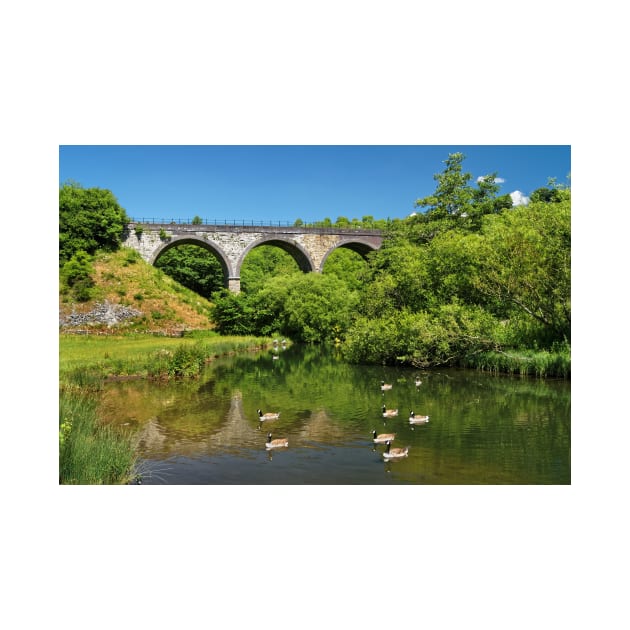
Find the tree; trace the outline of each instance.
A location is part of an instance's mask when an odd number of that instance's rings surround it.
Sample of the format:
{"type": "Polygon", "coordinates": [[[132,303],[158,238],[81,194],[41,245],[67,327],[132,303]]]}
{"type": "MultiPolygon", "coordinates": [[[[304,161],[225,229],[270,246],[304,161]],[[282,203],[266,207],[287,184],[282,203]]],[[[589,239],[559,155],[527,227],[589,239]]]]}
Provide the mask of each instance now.
{"type": "Polygon", "coordinates": [[[415,207],[427,207],[427,213],[431,218],[438,219],[461,216],[469,211],[473,197],[472,189],[468,184],[472,177],[470,173],[462,173],[462,163],[465,158],[463,153],[453,153],[445,160],[446,168],[442,173],[434,175],[434,179],[438,182],[436,190],[432,195],[416,200],[415,207]]]}
{"type": "Polygon", "coordinates": [[[130,219],[111,191],[105,189],[95,188],[84,189],[77,182],[68,182],[59,189],[59,256],[60,266],[71,259],[75,253],[81,250],[92,255],[99,249],[115,251],[122,242],[124,230],[130,219]]]}
{"type": "Polygon", "coordinates": [[[155,266],[184,286],[209,299],[213,292],[221,289],[224,285],[224,276],[222,267],[216,256],[205,248],[195,245],[186,244],[172,247],[162,254],[155,263],[155,266]]]}
{"type": "Polygon", "coordinates": [[[245,258],[241,267],[241,291],[248,293],[253,293],[259,290],[272,276],[283,275],[290,275],[299,271],[299,267],[294,258],[289,253],[274,245],[268,245],[262,244],[252,249],[245,258]]]}
{"type": "Polygon", "coordinates": [[[409,237],[419,243],[427,243],[438,234],[456,227],[469,231],[479,231],[481,224],[481,219],[484,215],[498,213],[512,206],[510,195],[498,196],[499,186],[496,172],[478,178],[476,188],[470,185],[472,174],[463,171],[462,164],[465,158],[463,153],[452,153],[445,161],[446,166],[444,172],[434,175],[437,185],[434,194],[416,200],[415,207],[426,208],[426,211],[415,215],[398,227],[409,237]]]}
{"type": "Polygon", "coordinates": [[[571,304],[571,229],[570,190],[559,191],[562,200],[557,202],[532,202],[526,207],[518,207],[507,213],[487,218],[482,228],[483,248],[479,250],[479,273],[477,277],[478,288],[497,301],[510,304],[515,313],[532,319],[549,332],[548,339],[570,340],[571,304]]]}

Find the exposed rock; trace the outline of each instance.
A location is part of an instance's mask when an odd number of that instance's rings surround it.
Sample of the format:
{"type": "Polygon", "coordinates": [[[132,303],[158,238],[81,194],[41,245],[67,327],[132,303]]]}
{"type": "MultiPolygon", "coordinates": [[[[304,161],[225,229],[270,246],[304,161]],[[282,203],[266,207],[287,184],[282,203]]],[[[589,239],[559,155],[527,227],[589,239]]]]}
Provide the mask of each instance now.
{"type": "Polygon", "coordinates": [[[59,324],[60,327],[68,327],[81,326],[93,324],[102,325],[104,324],[110,327],[121,323],[132,318],[142,316],[142,312],[127,306],[111,303],[106,301],[101,303],[97,303],[91,311],[84,313],[77,312],[73,309],[72,313],[64,316],[60,313],[59,324]]]}

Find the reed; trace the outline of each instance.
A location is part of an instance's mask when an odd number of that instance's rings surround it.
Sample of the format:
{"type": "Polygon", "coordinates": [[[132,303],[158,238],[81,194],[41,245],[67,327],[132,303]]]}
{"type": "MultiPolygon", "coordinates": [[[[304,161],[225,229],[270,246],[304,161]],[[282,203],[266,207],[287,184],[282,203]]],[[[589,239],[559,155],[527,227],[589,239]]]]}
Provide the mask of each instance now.
{"type": "Polygon", "coordinates": [[[59,406],[59,484],[120,484],[129,482],[133,475],[133,470],[136,459],[132,442],[128,436],[120,433],[113,428],[100,423],[97,414],[97,400],[92,396],[84,393],[62,389],[60,393],[59,406]]]}
{"type": "Polygon", "coordinates": [[[507,352],[498,352],[494,351],[482,352],[469,356],[462,360],[461,366],[493,373],[504,373],[512,375],[531,376],[542,378],[554,378],[571,379],[571,358],[569,345],[549,350],[529,351],[523,350],[507,352]]]}

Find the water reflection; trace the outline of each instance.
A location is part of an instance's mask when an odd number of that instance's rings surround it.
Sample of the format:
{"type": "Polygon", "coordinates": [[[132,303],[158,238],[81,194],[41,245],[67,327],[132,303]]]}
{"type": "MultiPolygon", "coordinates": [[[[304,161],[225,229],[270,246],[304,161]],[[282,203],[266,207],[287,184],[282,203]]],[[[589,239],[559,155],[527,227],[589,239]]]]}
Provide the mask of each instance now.
{"type": "Polygon", "coordinates": [[[163,383],[140,381],[107,384],[100,411],[108,421],[133,427],[148,483],[416,483],[570,483],[570,384],[562,381],[545,382],[527,379],[489,376],[472,371],[450,370],[418,374],[417,370],[376,366],[353,366],[343,363],[335,352],[316,347],[278,349],[278,361],[268,352],[218,360],[198,380],[163,383]],[[383,446],[374,444],[372,431],[397,434],[393,446],[411,446],[404,460],[383,461],[383,446]],[[278,454],[265,451],[267,432],[289,439],[289,447],[278,454]],[[427,425],[409,425],[409,409],[432,418],[427,425]],[[279,419],[261,422],[257,409],[279,411],[279,419]],[[382,405],[400,409],[399,417],[382,418],[382,405]],[[380,391],[382,381],[393,385],[389,391],[380,391]]]}

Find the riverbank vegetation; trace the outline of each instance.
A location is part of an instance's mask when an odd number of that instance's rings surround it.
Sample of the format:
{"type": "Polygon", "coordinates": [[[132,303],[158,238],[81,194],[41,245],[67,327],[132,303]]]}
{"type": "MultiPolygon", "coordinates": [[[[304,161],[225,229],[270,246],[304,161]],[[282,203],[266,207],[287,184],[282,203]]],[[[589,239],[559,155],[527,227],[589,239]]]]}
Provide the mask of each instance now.
{"type": "Polygon", "coordinates": [[[131,437],[100,423],[97,413],[97,400],[93,395],[77,390],[69,390],[61,388],[59,399],[59,484],[116,484],[129,482],[133,476],[135,460],[135,449],[131,437]]]}

